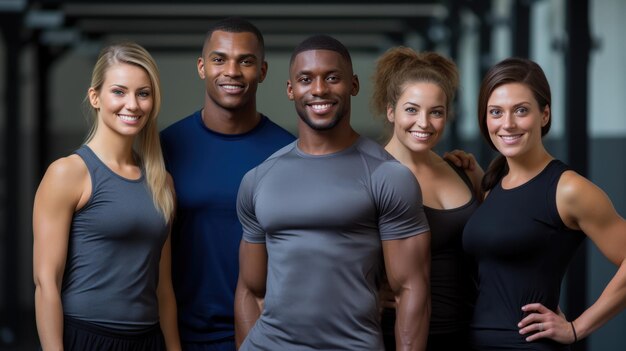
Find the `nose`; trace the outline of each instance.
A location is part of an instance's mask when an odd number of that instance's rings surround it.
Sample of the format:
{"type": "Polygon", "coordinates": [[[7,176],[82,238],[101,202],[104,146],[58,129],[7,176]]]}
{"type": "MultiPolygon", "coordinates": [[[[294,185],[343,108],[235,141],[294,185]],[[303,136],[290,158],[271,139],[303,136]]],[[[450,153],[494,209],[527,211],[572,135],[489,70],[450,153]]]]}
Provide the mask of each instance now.
{"type": "Polygon", "coordinates": [[[240,63],[236,60],[228,60],[226,64],[224,74],[229,77],[235,77],[240,76],[241,72],[239,64],[240,63]]]}
{"type": "Polygon", "coordinates": [[[312,85],[311,91],[314,96],[324,96],[327,91],[328,86],[327,85],[326,81],[322,78],[317,78],[319,79],[315,79],[312,85]]]}
{"type": "Polygon", "coordinates": [[[428,125],[427,111],[426,111],[423,109],[421,109],[416,115],[416,122],[415,122],[418,127],[422,129],[425,129],[428,125]]]}
{"type": "Polygon", "coordinates": [[[138,109],[139,106],[138,101],[138,97],[134,94],[127,94],[128,98],[126,102],[126,107],[129,111],[133,111],[138,109]]]}
{"type": "Polygon", "coordinates": [[[516,127],[516,123],[514,114],[510,113],[505,113],[503,117],[503,127],[506,129],[513,129],[516,127]]]}

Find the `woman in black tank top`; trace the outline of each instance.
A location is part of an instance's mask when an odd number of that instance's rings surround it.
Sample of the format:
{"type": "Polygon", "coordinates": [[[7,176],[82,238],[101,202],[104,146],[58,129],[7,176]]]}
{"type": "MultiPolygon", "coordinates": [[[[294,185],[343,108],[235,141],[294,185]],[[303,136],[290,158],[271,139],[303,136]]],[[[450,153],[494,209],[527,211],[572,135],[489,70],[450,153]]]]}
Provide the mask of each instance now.
{"type": "Polygon", "coordinates": [[[110,45],[101,51],[93,71],[92,80],[86,99],[94,115],[92,128],[85,144],[72,155],[56,160],[47,170],[36,193],[33,210],[35,303],[37,328],[43,350],[76,350],[141,351],[180,350],[174,294],[171,281],[169,228],[174,206],[173,186],[164,166],[158,135],[157,122],[161,99],[157,65],[144,47],[131,43],[110,45]]]}
{"type": "Polygon", "coordinates": [[[626,304],[626,221],[616,212],[606,194],[587,180],[550,155],[543,145],[542,138],[549,130],[551,119],[551,101],[549,84],[542,69],[531,60],[511,58],[498,63],[487,72],[481,86],[478,104],[478,119],[483,138],[501,154],[492,162],[482,182],[483,190],[488,194],[483,203],[466,225],[463,240],[464,248],[477,258],[479,277],[479,290],[470,333],[472,348],[476,350],[569,350],[568,345],[586,337],[622,310],[626,304]],[[597,301],[579,316],[573,316],[568,320],[558,309],[561,281],[573,255],[585,237],[589,237],[605,256],[620,268],[597,301]]]}
{"type": "MultiPolygon", "coordinates": [[[[419,182],[422,190],[425,212],[432,232],[431,251],[431,312],[430,325],[423,327],[428,329],[427,350],[468,350],[468,330],[475,294],[473,264],[462,251],[461,236],[465,223],[478,206],[481,196],[477,196],[482,170],[476,166],[474,171],[468,173],[446,161],[432,150],[441,139],[458,84],[458,74],[456,66],[453,62],[436,53],[418,53],[406,47],[398,47],[390,50],[379,58],[374,77],[373,107],[376,113],[385,117],[393,132],[385,148],[392,155],[411,170],[419,182]]],[[[396,350],[394,327],[395,315],[393,296],[383,287],[381,291],[383,308],[382,323],[386,350],[396,350]]]]}

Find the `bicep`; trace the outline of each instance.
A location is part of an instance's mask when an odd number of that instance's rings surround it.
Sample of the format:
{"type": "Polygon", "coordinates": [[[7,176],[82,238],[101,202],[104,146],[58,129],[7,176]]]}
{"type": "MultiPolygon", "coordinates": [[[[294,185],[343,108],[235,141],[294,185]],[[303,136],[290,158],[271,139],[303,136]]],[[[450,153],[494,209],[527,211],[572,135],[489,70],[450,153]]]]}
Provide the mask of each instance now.
{"type": "Polygon", "coordinates": [[[267,253],[265,244],[257,243],[252,243],[242,240],[240,244],[239,257],[240,270],[239,277],[240,282],[243,288],[252,292],[257,297],[263,297],[265,294],[266,281],[267,275],[267,253]]]}
{"type": "Polygon", "coordinates": [[[383,253],[385,262],[386,272],[392,290],[397,291],[407,284],[414,282],[428,281],[430,273],[430,244],[431,236],[429,231],[403,239],[391,240],[383,241],[383,253]]]}
{"type": "Polygon", "coordinates": [[[83,190],[79,184],[83,184],[81,174],[67,165],[55,165],[50,167],[43,178],[35,196],[33,211],[33,265],[36,283],[43,277],[54,277],[59,285],[66,259],[70,227],[73,215],[80,201],[83,190]]]}

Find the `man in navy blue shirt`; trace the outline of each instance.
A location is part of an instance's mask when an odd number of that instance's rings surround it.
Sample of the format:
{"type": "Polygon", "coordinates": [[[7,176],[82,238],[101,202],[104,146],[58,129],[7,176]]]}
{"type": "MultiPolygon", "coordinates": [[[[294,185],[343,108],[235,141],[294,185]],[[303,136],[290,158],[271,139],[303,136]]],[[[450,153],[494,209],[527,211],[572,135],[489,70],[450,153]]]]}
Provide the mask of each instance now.
{"type": "Polygon", "coordinates": [[[256,110],[256,88],[265,78],[268,66],[264,58],[264,41],[261,33],[254,25],[240,18],[228,18],[213,24],[207,33],[201,56],[197,62],[198,75],[204,80],[206,91],[203,108],[162,131],[161,136],[166,165],[174,180],[177,198],[177,210],[172,233],[172,273],[178,308],[179,327],[183,350],[200,351],[234,351],[234,297],[238,274],[238,252],[243,230],[236,214],[236,200],[239,184],[244,174],[259,164],[278,149],[294,140],[293,136],[256,110]]]}

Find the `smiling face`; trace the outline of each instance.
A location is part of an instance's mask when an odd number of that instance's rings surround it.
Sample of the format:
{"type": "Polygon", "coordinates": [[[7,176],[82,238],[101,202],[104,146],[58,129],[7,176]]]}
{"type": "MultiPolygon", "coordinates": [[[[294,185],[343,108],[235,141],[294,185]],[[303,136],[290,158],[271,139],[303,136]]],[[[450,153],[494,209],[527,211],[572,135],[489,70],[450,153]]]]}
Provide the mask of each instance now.
{"type": "Polygon", "coordinates": [[[542,110],[528,86],[520,83],[508,83],[494,89],[487,102],[486,119],[487,129],[492,142],[501,154],[508,158],[522,157],[536,151],[543,149],[541,128],[547,124],[550,118],[550,109],[548,105],[542,110]]]}
{"type": "Polygon", "coordinates": [[[387,114],[387,118],[393,125],[393,134],[392,139],[397,139],[398,142],[410,151],[417,152],[429,151],[436,145],[443,135],[447,118],[447,99],[445,94],[441,88],[436,84],[427,82],[413,82],[411,83],[406,83],[398,100],[395,107],[388,107],[387,114]]]}
{"type": "Polygon", "coordinates": [[[296,110],[301,120],[311,129],[321,131],[332,129],[341,122],[349,124],[350,106],[351,96],[356,96],[359,89],[359,84],[357,76],[353,74],[351,65],[341,54],[330,50],[309,50],[298,53],[290,66],[290,78],[287,83],[287,94],[290,100],[294,101],[296,110]]]}
{"type": "Polygon", "coordinates": [[[256,95],[258,84],[264,80],[267,70],[267,64],[263,59],[263,49],[254,33],[247,32],[235,33],[220,31],[214,31],[205,44],[202,56],[198,60],[197,66],[199,77],[205,81],[206,101],[209,107],[231,110],[236,110],[250,108],[256,108],[256,95]]]}
{"type": "Polygon", "coordinates": [[[137,135],[146,124],[153,107],[153,91],[150,79],[146,71],[142,68],[132,64],[118,63],[110,66],[105,72],[103,84],[98,91],[91,87],[88,92],[90,103],[97,112],[99,129],[106,128],[118,134],[129,136],[137,135]]]}

